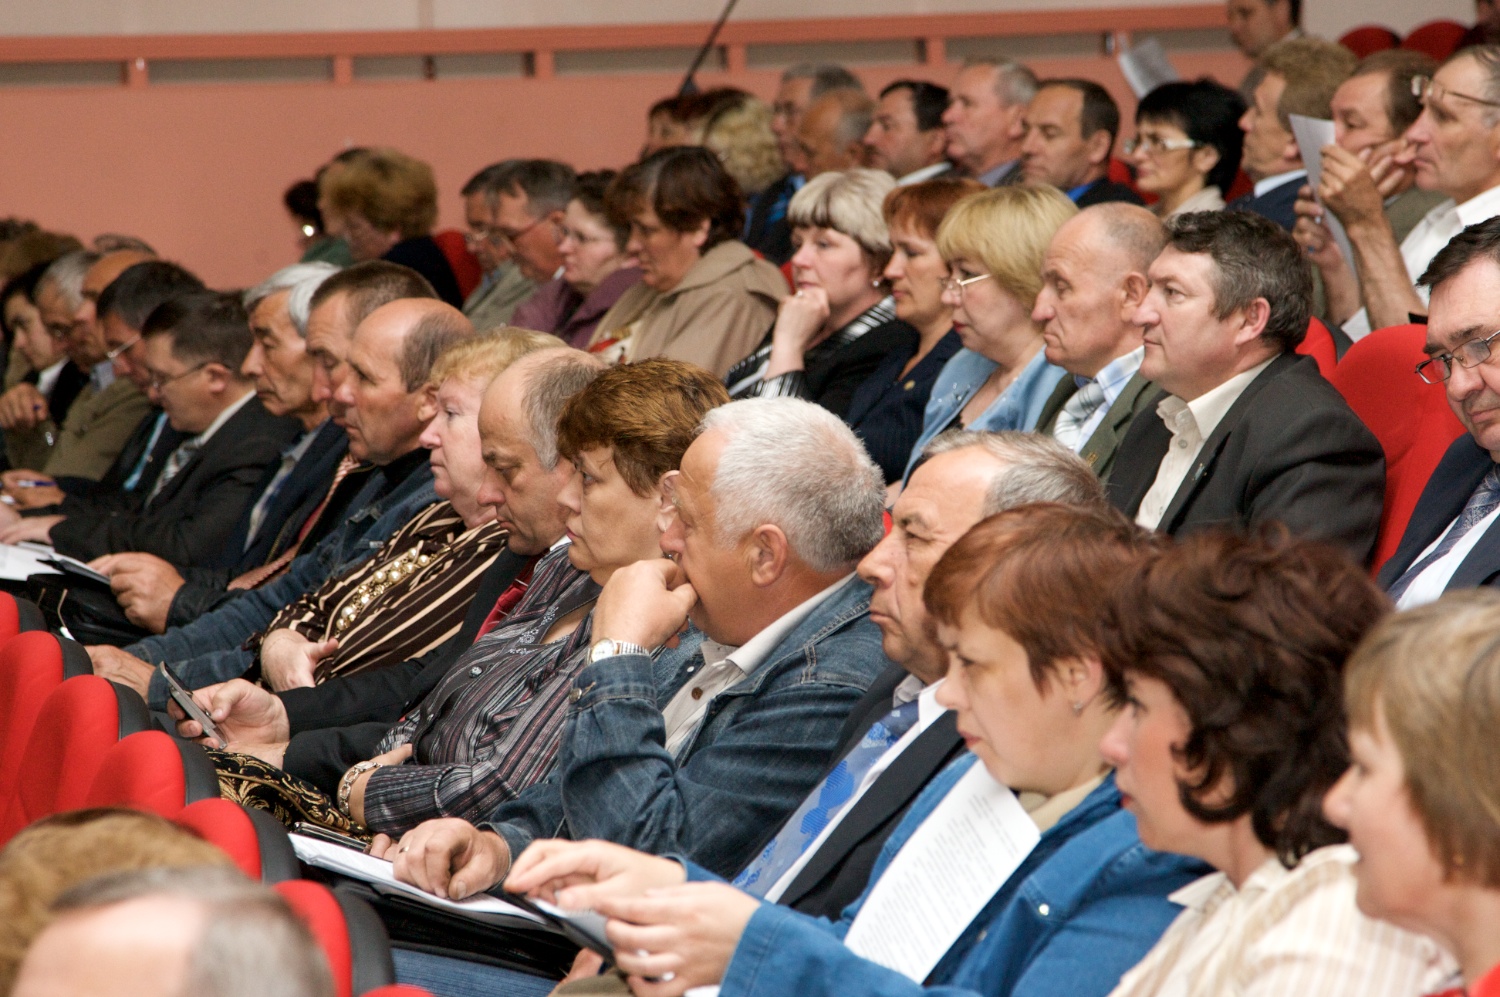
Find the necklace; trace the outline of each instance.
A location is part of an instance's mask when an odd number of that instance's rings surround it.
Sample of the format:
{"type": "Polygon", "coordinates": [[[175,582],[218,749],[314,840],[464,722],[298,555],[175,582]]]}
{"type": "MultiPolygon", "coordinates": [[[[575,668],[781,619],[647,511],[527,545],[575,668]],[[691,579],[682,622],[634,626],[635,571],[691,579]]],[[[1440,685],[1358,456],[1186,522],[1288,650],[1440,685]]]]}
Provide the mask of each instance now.
{"type": "Polygon", "coordinates": [[[342,633],[355,622],[363,611],[389,589],[421,568],[428,566],[432,560],[431,556],[421,552],[420,544],[402,554],[386,566],[376,571],[352,592],[337,616],[334,626],[337,632],[342,633]]]}

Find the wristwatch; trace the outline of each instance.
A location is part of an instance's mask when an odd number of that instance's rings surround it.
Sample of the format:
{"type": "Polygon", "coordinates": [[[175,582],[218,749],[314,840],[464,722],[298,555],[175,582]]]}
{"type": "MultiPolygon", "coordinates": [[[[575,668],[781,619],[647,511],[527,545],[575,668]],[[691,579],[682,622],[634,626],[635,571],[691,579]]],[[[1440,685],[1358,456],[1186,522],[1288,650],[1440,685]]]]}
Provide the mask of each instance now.
{"type": "Polygon", "coordinates": [[[649,649],[641,645],[634,643],[604,638],[597,641],[590,647],[588,658],[590,664],[612,657],[630,654],[643,655],[650,655],[649,649]]]}
{"type": "Polygon", "coordinates": [[[346,771],[339,784],[336,799],[336,804],[339,811],[349,817],[349,801],[355,780],[363,773],[384,766],[384,763],[372,760],[365,760],[357,763],[346,771]]]}

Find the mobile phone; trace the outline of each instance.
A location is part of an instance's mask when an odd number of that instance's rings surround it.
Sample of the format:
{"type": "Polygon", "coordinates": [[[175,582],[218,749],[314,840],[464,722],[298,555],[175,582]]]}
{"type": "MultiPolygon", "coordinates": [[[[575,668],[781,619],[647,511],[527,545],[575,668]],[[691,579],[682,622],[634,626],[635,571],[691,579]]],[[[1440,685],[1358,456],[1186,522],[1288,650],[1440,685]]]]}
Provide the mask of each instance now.
{"type": "Polygon", "coordinates": [[[559,930],[573,942],[602,956],[608,961],[612,962],[614,955],[613,947],[605,935],[606,917],[591,911],[567,911],[543,899],[508,893],[497,895],[511,903],[539,916],[546,922],[559,930]]]}
{"type": "Polygon", "coordinates": [[[368,844],[356,838],[317,824],[301,821],[293,823],[292,832],[329,843],[354,849],[361,852],[368,852],[368,844]]]}
{"type": "Polygon", "coordinates": [[[218,741],[221,747],[227,743],[209,716],[193,699],[191,694],[167,664],[163,662],[158,667],[168,686],[170,698],[175,701],[188,717],[198,722],[202,728],[203,734],[218,741]]]}

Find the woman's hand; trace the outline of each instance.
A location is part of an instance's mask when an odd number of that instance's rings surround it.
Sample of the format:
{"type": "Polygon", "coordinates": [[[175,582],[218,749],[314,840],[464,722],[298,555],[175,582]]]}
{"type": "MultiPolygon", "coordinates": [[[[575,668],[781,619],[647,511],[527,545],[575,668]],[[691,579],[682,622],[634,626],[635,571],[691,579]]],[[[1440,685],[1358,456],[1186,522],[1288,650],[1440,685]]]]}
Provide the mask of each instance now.
{"type": "Polygon", "coordinates": [[[676,862],[603,841],[591,840],[578,842],[551,839],[533,842],[518,858],[504,884],[507,891],[539,896],[568,910],[591,910],[605,897],[635,897],[653,888],[681,885],[686,879],[685,869],[676,862]]]}
{"type": "Polygon", "coordinates": [[[826,293],[821,287],[807,287],[782,300],[772,335],[772,348],[768,367],[764,377],[768,379],[789,372],[803,369],[805,352],[832,332],[824,327],[832,311],[826,293]]]}
{"type": "Polygon", "coordinates": [[[761,902],[723,883],[691,883],[682,886],[653,890],[641,898],[603,898],[595,910],[611,918],[605,933],[615,949],[617,966],[629,976],[630,987],[640,997],[677,997],[693,987],[717,984],[722,980],[743,931],[761,902]]]}

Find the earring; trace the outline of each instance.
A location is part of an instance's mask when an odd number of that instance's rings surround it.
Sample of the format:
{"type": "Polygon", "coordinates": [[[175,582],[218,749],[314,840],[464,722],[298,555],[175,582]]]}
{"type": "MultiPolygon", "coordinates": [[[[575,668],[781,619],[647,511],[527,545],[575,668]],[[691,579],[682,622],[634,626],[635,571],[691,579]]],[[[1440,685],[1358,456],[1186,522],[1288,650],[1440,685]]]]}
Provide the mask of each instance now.
{"type": "Polygon", "coordinates": [[[879,288],[882,284],[882,280],[878,278],[871,280],[871,286],[875,288],[879,288]]]}
{"type": "Polygon", "coordinates": [[[1071,706],[1075,716],[1081,715],[1085,704],[1081,701],[1076,701],[1071,704],[1071,706]]]}

